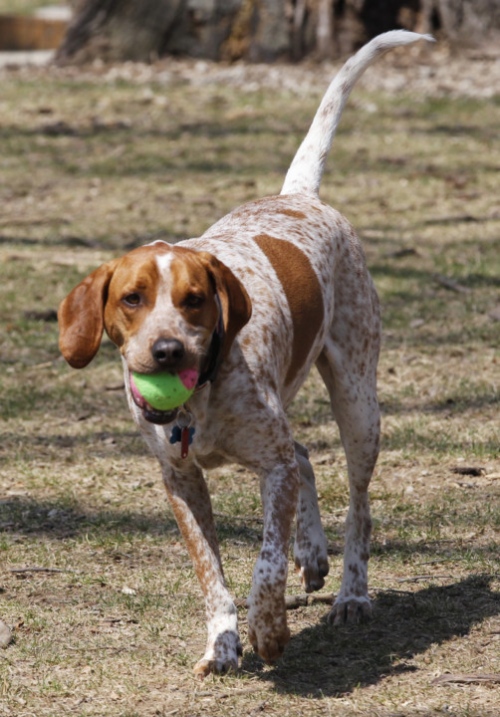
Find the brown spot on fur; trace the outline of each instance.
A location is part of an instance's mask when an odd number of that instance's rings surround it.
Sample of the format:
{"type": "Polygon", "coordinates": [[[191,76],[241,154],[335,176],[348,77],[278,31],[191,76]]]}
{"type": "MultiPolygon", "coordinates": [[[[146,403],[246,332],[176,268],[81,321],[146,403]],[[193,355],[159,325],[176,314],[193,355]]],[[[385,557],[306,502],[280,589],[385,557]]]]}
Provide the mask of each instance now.
{"type": "Polygon", "coordinates": [[[324,309],[321,288],[317,277],[305,253],[296,246],[290,242],[272,237],[266,234],[261,234],[254,237],[256,243],[270,261],[281,283],[289,305],[293,324],[293,335],[292,354],[285,381],[286,386],[290,384],[306,361],[314,341],[322,325],[324,313],[324,309]],[[286,262],[282,260],[286,255],[286,262]]]}
{"type": "Polygon", "coordinates": [[[300,211],[287,208],[281,208],[276,211],[276,213],[281,214],[283,214],[292,217],[296,219],[305,219],[306,215],[302,212],[300,211]]]}

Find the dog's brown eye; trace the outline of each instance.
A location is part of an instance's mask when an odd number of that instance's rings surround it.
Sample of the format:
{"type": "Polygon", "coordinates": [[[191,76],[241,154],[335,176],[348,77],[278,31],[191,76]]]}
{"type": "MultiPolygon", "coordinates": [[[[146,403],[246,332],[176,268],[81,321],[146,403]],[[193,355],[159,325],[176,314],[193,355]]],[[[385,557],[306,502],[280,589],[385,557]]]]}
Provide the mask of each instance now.
{"type": "Polygon", "coordinates": [[[141,302],[141,297],[139,293],[131,293],[122,298],[122,300],[125,304],[126,305],[130,307],[134,307],[138,306],[141,302]]]}
{"type": "Polygon", "coordinates": [[[183,303],[188,308],[198,308],[204,303],[205,299],[204,295],[194,294],[192,293],[187,295],[183,303]]]}

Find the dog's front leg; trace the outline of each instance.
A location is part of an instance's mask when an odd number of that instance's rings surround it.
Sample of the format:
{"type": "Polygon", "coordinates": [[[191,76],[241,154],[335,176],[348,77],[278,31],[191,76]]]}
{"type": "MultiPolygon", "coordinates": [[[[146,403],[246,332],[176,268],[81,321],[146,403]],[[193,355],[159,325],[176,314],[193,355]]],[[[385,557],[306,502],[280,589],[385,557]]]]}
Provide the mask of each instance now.
{"type": "Polygon", "coordinates": [[[165,469],[163,475],[167,493],[179,527],[185,541],[205,598],[208,637],[205,655],[195,666],[194,671],[197,676],[204,677],[211,672],[222,673],[238,667],[238,657],[241,653],[241,646],[238,634],[237,611],[225,583],[214,523],[209,493],[201,470],[193,464],[182,468],[182,474],[169,467],[165,469]]]}
{"type": "Polygon", "coordinates": [[[254,569],[252,587],[249,599],[248,623],[249,627],[249,639],[255,651],[267,662],[272,662],[280,657],[291,635],[287,625],[285,601],[285,592],[288,568],[288,550],[292,522],[296,507],[299,482],[299,468],[295,459],[289,463],[276,465],[269,473],[261,478],[261,491],[264,515],[263,545],[254,569]]]}

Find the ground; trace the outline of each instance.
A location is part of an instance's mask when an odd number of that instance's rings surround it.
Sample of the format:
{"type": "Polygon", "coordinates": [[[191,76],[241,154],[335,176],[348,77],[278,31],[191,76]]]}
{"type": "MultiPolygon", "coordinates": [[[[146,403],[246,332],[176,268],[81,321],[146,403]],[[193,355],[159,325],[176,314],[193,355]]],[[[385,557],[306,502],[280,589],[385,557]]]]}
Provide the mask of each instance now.
{"type": "MultiPolygon", "coordinates": [[[[164,496],[157,467],[136,432],[125,406],[118,354],[105,338],[98,358],[85,371],[72,371],[58,355],[55,309],[71,287],[102,262],[155,237],[173,241],[200,233],[228,210],[249,199],[277,192],[335,66],[227,66],[169,60],[155,64],[80,69],[1,69],[0,157],[2,213],[0,217],[0,480],[1,618],[13,631],[14,641],[0,653],[0,715],[45,716],[289,715],[494,717],[500,711],[500,458],[499,454],[500,208],[498,193],[499,60],[492,56],[452,58],[438,47],[433,54],[397,53],[370,70],[350,101],[333,147],[320,195],[349,218],[361,236],[383,306],[384,339],[378,378],[383,417],[382,451],[370,492],[374,523],[370,581],[375,610],[371,623],[336,629],[325,622],[328,606],[321,602],[289,609],[292,640],[276,666],[265,666],[252,652],[246,636],[245,608],[239,610],[244,653],[239,674],[196,681],[191,669],[205,647],[203,604],[191,565],[164,496]]],[[[332,567],[323,594],[338,591],[347,499],[344,457],[319,377],[313,374],[292,407],[291,420],[297,438],[311,449],[332,567]]],[[[208,475],[227,578],[235,597],[245,598],[261,537],[260,503],[255,477],[234,465],[208,475]]],[[[302,594],[291,562],[288,595],[302,594]]]]}

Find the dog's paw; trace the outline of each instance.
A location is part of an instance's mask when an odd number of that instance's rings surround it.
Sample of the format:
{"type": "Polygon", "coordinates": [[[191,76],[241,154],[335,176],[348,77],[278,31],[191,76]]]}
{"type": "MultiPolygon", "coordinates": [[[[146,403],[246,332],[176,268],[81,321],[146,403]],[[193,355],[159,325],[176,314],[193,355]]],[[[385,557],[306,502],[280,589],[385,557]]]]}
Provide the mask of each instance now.
{"type": "Polygon", "coordinates": [[[300,573],[303,587],[306,593],[320,590],[325,585],[325,578],[329,571],[329,565],[326,551],[318,550],[313,553],[315,554],[305,556],[296,551],[294,558],[296,570],[300,573]]]}
{"type": "Polygon", "coordinates": [[[227,631],[217,636],[214,644],[208,647],[206,652],[203,658],[197,662],[193,670],[196,677],[203,679],[211,673],[218,674],[224,674],[237,671],[238,667],[238,660],[242,653],[242,649],[238,634],[232,631],[227,631]]]}
{"type": "Polygon", "coordinates": [[[338,597],[335,601],[331,610],[328,616],[328,623],[335,625],[342,625],[347,623],[358,624],[369,619],[372,613],[372,606],[369,597],[350,597],[342,598],[338,597]]]}
{"type": "Polygon", "coordinates": [[[259,606],[258,603],[250,607],[248,615],[248,634],[249,640],[254,650],[265,662],[270,663],[274,662],[281,657],[286,645],[290,639],[290,632],[287,625],[286,609],[283,598],[278,603],[259,606]]]}
{"type": "Polygon", "coordinates": [[[290,638],[290,631],[285,624],[284,629],[280,630],[273,629],[260,634],[256,631],[250,628],[249,631],[249,639],[255,652],[267,663],[272,663],[281,657],[290,638]]]}

